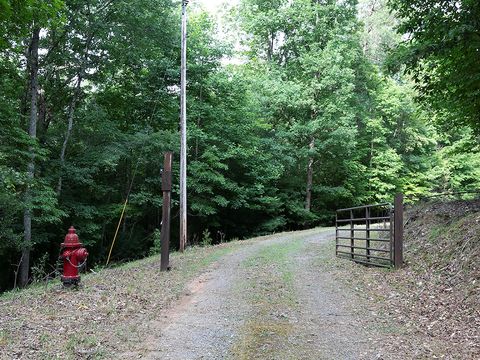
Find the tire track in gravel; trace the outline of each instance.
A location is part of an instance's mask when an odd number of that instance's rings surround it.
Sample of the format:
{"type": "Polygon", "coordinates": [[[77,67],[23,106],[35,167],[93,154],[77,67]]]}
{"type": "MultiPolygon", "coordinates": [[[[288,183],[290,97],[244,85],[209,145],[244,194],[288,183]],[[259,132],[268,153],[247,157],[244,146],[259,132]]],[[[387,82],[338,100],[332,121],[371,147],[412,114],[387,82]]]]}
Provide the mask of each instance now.
{"type": "Polygon", "coordinates": [[[297,358],[306,359],[371,359],[375,357],[370,354],[371,348],[367,345],[381,336],[372,332],[365,320],[362,303],[352,291],[344,286],[335,278],[326,265],[332,256],[329,252],[329,247],[325,246],[327,241],[335,237],[331,234],[323,234],[319,236],[311,236],[304,239],[304,249],[295,256],[296,268],[296,278],[295,287],[299,297],[303,300],[299,312],[301,324],[298,330],[298,336],[302,351],[297,358]]]}
{"type": "Polygon", "coordinates": [[[317,229],[308,231],[275,235],[259,240],[248,241],[243,248],[222,258],[215,266],[191,283],[187,294],[174,308],[160,314],[158,320],[148,324],[148,335],[137,351],[127,354],[123,354],[122,358],[167,359],[351,359],[366,358],[368,340],[380,336],[369,332],[352,305],[358,300],[352,290],[338,285],[321,261],[332,257],[325,244],[335,236],[332,229],[317,229]]]}

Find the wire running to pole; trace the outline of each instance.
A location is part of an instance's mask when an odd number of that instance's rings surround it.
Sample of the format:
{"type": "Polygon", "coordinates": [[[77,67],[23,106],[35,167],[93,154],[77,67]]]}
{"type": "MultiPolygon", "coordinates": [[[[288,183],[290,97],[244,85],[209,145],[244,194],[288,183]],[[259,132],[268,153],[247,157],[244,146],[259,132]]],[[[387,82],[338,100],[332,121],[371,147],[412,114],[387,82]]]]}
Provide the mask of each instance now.
{"type": "Polygon", "coordinates": [[[139,166],[139,162],[137,162],[132,178],[126,197],[126,198],[116,230],[111,246],[109,252],[106,263],[106,266],[108,266],[111,258],[112,251],[114,247],[118,234],[126,209],[129,200],[129,196],[133,187],[133,185],[137,171],[139,166]]]}
{"type": "Polygon", "coordinates": [[[128,202],[128,195],[127,198],[124,204],[122,212],[120,217],[119,220],[114,237],[110,248],[108,257],[106,263],[106,265],[107,267],[110,261],[112,251],[118,235],[119,229],[121,225],[125,212],[128,202]]]}

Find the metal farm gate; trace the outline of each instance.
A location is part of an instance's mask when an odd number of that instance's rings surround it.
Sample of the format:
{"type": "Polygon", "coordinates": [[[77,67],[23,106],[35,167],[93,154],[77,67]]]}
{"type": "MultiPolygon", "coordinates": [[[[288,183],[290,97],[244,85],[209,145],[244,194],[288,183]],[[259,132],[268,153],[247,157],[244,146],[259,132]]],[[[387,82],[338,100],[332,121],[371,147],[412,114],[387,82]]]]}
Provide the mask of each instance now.
{"type": "Polygon", "coordinates": [[[336,219],[336,255],[342,258],[346,258],[359,263],[373,266],[402,268],[403,264],[403,195],[400,194],[395,197],[394,205],[387,203],[361,206],[337,210],[336,219]]]}

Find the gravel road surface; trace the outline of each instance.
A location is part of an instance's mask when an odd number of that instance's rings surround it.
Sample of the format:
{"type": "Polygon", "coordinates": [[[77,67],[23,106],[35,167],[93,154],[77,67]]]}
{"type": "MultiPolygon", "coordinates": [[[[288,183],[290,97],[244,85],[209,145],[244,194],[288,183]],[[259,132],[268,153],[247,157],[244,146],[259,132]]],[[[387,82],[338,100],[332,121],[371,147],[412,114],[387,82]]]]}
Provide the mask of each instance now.
{"type": "Polygon", "coordinates": [[[386,358],[375,354],[375,345],[380,343],[381,335],[374,332],[364,314],[365,305],[355,292],[340,283],[328,263],[333,261],[331,242],[334,238],[334,229],[316,229],[302,232],[286,233],[251,241],[233,253],[227,255],[189,285],[187,293],[175,306],[159,314],[158,319],[148,324],[144,342],[134,351],[123,355],[124,358],[143,359],[358,359],[386,358]]]}

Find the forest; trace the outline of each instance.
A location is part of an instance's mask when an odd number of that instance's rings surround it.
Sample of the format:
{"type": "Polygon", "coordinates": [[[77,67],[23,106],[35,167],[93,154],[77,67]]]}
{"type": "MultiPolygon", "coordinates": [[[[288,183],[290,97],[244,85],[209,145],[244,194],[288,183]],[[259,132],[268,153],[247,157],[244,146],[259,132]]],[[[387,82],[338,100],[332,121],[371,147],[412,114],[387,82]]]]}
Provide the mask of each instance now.
{"type": "MultiPolygon", "coordinates": [[[[193,0],[189,3],[187,93],[188,133],[188,244],[215,243],[281,231],[331,224],[338,207],[391,200],[400,190],[410,202],[435,193],[480,190],[480,3],[476,0],[245,0],[223,8],[220,18],[209,13],[193,0]]],[[[172,222],[173,246],[178,240],[180,38],[181,0],[0,0],[0,291],[38,281],[53,271],[63,237],[72,224],[90,253],[89,267],[104,265],[127,194],[129,201],[112,258],[118,263],[147,256],[155,246],[161,222],[163,152],[174,151],[172,222]]]]}

